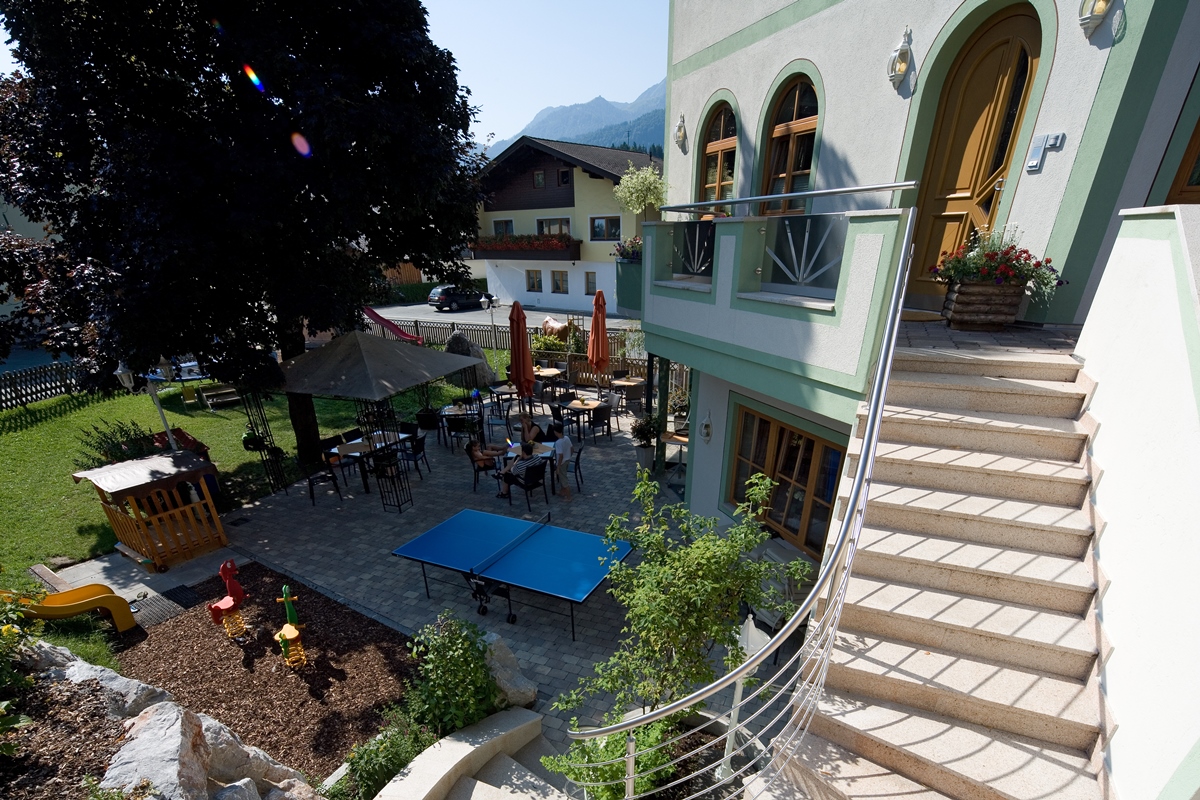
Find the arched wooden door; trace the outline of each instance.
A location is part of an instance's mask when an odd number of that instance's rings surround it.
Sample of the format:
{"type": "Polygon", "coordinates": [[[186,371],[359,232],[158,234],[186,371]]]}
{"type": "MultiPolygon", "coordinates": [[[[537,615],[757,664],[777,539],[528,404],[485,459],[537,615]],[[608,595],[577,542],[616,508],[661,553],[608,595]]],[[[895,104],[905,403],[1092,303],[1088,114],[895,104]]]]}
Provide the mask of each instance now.
{"type": "Polygon", "coordinates": [[[993,225],[1033,81],[1040,49],[1040,26],[1032,8],[1018,4],[987,20],[965,45],[950,70],[942,92],[918,197],[919,216],[915,238],[914,259],[909,276],[905,307],[941,310],[946,287],[933,281],[929,269],[936,264],[942,251],[952,251],[966,241],[973,231],[993,225]]]}

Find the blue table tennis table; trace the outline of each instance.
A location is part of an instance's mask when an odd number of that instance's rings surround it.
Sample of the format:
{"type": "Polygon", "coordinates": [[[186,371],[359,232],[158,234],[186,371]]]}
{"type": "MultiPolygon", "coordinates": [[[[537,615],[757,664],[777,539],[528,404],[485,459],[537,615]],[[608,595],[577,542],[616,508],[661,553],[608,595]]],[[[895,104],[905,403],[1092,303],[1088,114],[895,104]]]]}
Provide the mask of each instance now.
{"type": "Polygon", "coordinates": [[[607,576],[612,563],[623,560],[632,549],[628,542],[616,542],[614,552],[601,536],[549,525],[550,514],[535,522],[472,510],[464,510],[393,551],[394,555],[420,562],[428,599],[430,595],[426,564],[462,573],[478,604],[478,614],[486,614],[492,594],[508,597],[508,623],[517,621],[512,606],[511,588],[515,587],[567,601],[570,606],[573,641],[575,637],[574,605],[585,602],[607,576]]]}

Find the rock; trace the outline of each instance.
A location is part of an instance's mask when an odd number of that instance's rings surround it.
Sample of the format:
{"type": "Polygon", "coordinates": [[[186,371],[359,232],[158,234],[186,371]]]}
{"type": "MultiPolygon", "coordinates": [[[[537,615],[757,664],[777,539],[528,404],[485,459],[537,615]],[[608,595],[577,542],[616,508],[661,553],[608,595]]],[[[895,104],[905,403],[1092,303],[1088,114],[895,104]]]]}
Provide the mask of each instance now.
{"type": "Polygon", "coordinates": [[[208,800],[207,775],[211,752],[204,736],[201,721],[197,715],[172,702],[161,702],[146,709],[130,722],[125,744],[113,759],[101,783],[102,788],[129,791],[147,780],[159,794],[168,800],[208,800]]]}
{"type": "Polygon", "coordinates": [[[227,785],[218,791],[213,796],[213,800],[261,800],[261,796],[258,791],[254,782],[249,778],[245,778],[227,785]]]}
{"type": "Polygon", "coordinates": [[[165,690],[121,676],[112,670],[77,659],[68,664],[63,676],[75,684],[91,679],[97,680],[105,691],[108,699],[108,710],[111,716],[120,718],[136,716],[152,705],[174,700],[173,695],[165,690]]]}
{"type": "Polygon", "coordinates": [[[273,789],[266,795],[264,800],[325,800],[318,792],[302,780],[296,779],[290,779],[281,783],[278,787],[273,789]]]}
{"type": "Polygon", "coordinates": [[[290,780],[303,780],[302,773],[279,763],[260,748],[245,745],[235,733],[222,723],[204,714],[199,714],[204,738],[211,752],[208,768],[209,776],[222,783],[230,783],[246,777],[252,780],[259,793],[269,793],[275,786],[290,780]]]}
{"type": "MultiPolygon", "coordinates": [[[[475,381],[474,386],[469,388],[489,386],[497,381],[497,375],[491,367],[481,346],[471,340],[460,331],[455,331],[447,340],[444,352],[482,359],[482,363],[475,367],[475,381]]],[[[461,380],[458,380],[458,373],[446,377],[456,385],[462,386],[461,380]]]]}
{"type": "Polygon", "coordinates": [[[516,656],[497,633],[489,633],[483,638],[488,646],[486,661],[501,692],[501,704],[512,706],[532,707],[537,697],[537,684],[522,674],[516,656]]]}
{"type": "Polygon", "coordinates": [[[21,648],[17,655],[17,662],[23,669],[33,672],[39,672],[53,668],[64,668],[73,662],[80,660],[65,647],[55,646],[43,640],[38,640],[29,645],[21,648]]]}

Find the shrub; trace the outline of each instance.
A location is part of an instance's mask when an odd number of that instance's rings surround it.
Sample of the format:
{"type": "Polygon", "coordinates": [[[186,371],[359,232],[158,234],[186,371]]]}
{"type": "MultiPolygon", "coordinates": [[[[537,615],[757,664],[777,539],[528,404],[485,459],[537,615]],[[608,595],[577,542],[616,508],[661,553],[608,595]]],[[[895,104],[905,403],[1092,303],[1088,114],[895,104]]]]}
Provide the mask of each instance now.
{"type": "Polygon", "coordinates": [[[610,254],[618,258],[633,261],[642,261],[643,243],[641,236],[634,236],[618,242],[614,245],[614,251],[610,254]]]}
{"type": "Polygon", "coordinates": [[[29,619],[24,616],[23,610],[27,604],[39,602],[45,597],[44,592],[0,591],[0,695],[11,696],[29,685],[30,679],[17,670],[15,663],[18,649],[23,645],[39,637],[43,628],[42,621],[29,619]]]}
{"type": "Polygon", "coordinates": [[[425,626],[408,646],[419,660],[417,683],[409,689],[408,699],[413,718],[435,730],[440,737],[482,720],[496,709],[499,691],[486,662],[487,647],[483,640],[483,631],[472,623],[458,619],[449,611],[444,611],[434,624],[425,626]]]}
{"type": "Polygon", "coordinates": [[[78,439],[84,449],[73,462],[80,469],[90,469],[110,464],[134,459],[163,452],[153,443],[153,433],[132,420],[127,423],[119,421],[112,423],[102,419],[99,425],[93,425],[91,431],[83,430],[78,439]]]}
{"type": "MultiPolygon", "coordinates": [[[[8,733],[17,728],[31,724],[32,720],[26,716],[14,713],[10,709],[12,705],[11,701],[0,701],[0,740],[8,733]]],[[[9,741],[0,741],[0,755],[11,757],[16,753],[18,743],[9,741]]]]}
{"type": "Polygon", "coordinates": [[[649,446],[661,431],[657,418],[652,416],[645,416],[634,421],[630,429],[631,435],[642,447],[649,446]]]}
{"type": "MultiPolygon", "coordinates": [[[[624,788],[626,744],[624,734],[615,734],[599,739],[585,740],[575,743],[566,755],[543,757],[542,762],[547,769],[563,774],[577,784],[613,782],[609,785],[586,787],[587,795],[591,800],[622,800],[625,796],[624,788]],[[601,763],[616,760],[608,764],[601,763]]],[[[647,774],[635,779],[634,794],[638,795],[648,792],[675,774],[675,766],[666,766],[671,759],[665,747],[635,757],[635,772],[647,774]]],[[[639,751],[656,746],[673,735],[677,725],[669,718],[634,730],[635,745],[639,751]]],[[[572,728],[577,727],[573,719],[572,728]]]]}
{"type": "Polygon", "coordinates": [[[439,740],[437,734],[428,727],[414,722],[410,711],[403,706],[391,706],[383,711],[385,725],[378,736],[368,742],[354,747],[347,759],[348,769],[346,776],[323,793],[331,800],[369,800],[381,791],[384,786],[419,754],[439,740]]]}

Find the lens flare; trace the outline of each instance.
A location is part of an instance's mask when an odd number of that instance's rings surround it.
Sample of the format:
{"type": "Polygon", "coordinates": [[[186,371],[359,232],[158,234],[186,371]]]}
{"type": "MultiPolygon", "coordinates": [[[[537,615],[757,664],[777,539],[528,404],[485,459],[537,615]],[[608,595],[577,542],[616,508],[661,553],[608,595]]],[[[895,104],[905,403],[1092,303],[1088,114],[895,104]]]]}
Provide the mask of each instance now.
{"type": "Polygon", "coordinates": [[[214,18],[211,21],[212,26],[213,26],[219,34],[224,32],[223,28],[218,20],[214,18]]]}
{"type": "Polygon", "coordinates": [[[253,69],[247,64],[243,66],[243,70],[246,75],[259,92],[264,92],[265,90],[262,82],[258,77],[253,69]]]}
{"type": "Polygon", "coordinates": [[[291,142],[296,151],[303,157],[308,158],[312,156],[312,150],[306,138],[298,132],[294,132],[291,136],[291,142]]]}

